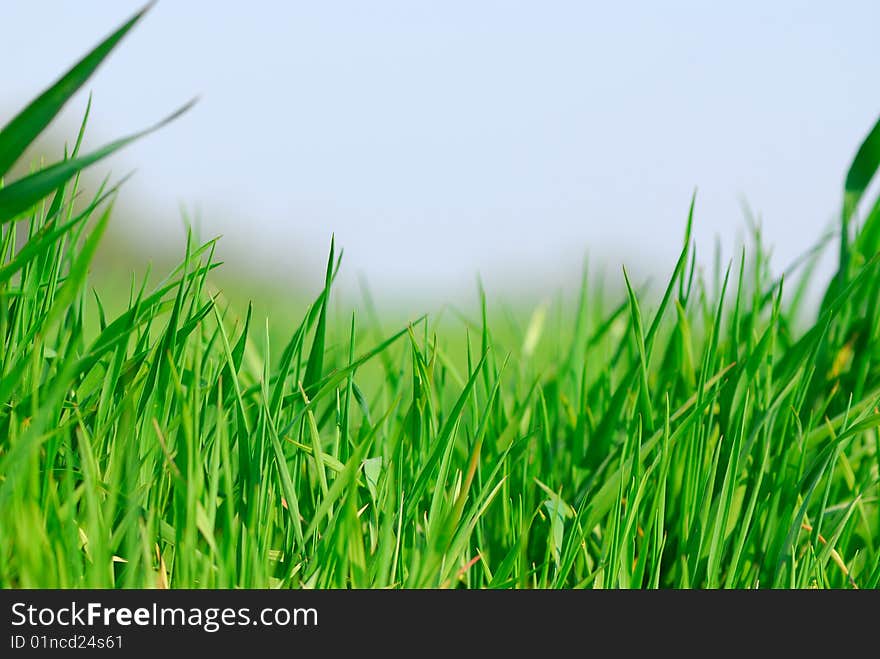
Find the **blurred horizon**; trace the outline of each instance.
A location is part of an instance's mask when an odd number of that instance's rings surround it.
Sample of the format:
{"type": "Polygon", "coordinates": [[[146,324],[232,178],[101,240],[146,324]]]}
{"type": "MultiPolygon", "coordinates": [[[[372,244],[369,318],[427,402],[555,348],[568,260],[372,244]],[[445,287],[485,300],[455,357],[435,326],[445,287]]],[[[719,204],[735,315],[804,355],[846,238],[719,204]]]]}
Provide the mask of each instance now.
{"type": "MultiPolygon", "coordinates": [[[[93,169],[91,177],[139,171],[120,193],[115,215],[116,238],[147,254],[182,250],[182,206],[206,239],[223,233],[219,251],[233,272],[245,272],[257,279],[299,278],[307,289],[321,280],[331,233],[345,254],[340,286],[355,293],[362,277],[376,297],[452,301],[475,290],[477,278],[510,296],[557,289],[579,274],[585,254],[612,281],[622,264],[664,274],[679,251],[691,195],[696,188],[695,234],[701,262],[711,266],[716,236],[730,259],[747,227],[743,202],[757,215],[778,271],[809,249],[836,220],[848,163],[880,111],[880,88],[872,84],[880,4],[863,1],[838,3],[782,2],[769,6],[750,0],[728,8],[689,2],[604,4],[564,2],[539,8],[522,2],[370,3],[158,3],[90,82],[93,100],[86,142],[91,147],[151,124],[198,93],[202,100],[183,118],[93,169]]],[[[140,6],[140,1],[54,3],[36,0],[11,3],[0,27],[7,63],[2,123],[140,6]]],[[[88,99],[88,92],[79,94],[49,131],[50,144],[72,141],[88,99]]]]}

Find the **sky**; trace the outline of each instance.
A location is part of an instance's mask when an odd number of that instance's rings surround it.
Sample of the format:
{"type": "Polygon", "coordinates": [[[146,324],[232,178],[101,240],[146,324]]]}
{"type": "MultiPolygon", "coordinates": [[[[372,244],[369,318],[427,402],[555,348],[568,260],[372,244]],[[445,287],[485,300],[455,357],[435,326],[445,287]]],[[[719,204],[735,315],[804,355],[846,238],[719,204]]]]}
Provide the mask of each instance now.
{"type": "MultiPolygon", "coordinates": [[[[448,297],[473,289],[478,274],[488,285],[515,292],[570,285],[586,254],[618,277],[620,265],[668,272],[678,254],[691,195],[697,189],[695,235],[701,260],[710,263],[716,237],[729,257],[746,229],[744,202],[758,216],[778,270],[810,247],[838,214],[843,178],[856,148],[880,114],[880,87],[877,83],[879,3],[872,0],[841,2],[518,2],[514,1],[224,2],[161,0],[89,81],[93,104],[87,143],[93,146],[148,125],[198,94],[199,104],[181,119],[97,167],[120,175],[136,167],[118,202],[117,222],[139,245],[180,244],[182,207],[196,217],[203,237],[220,234],[224,259],[255,274],[319,282],[331,234],[345,251],[342,285],[352,287],[361,276],[381,295],[448,297]]],[[[4,63],[0,123],[143,4],[126,0],[4,0],[0,36],[4,63]]],[[[53,126],[54,135],[72,137],[88,96],[80,93],[53,126]]]]}

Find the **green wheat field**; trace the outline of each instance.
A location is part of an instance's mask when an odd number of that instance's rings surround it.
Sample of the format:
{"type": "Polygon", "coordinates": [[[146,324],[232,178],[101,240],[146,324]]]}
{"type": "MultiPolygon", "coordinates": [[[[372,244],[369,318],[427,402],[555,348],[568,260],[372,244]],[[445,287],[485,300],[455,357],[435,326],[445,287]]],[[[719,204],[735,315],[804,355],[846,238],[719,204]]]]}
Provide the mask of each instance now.
{"type": "MultiPolygon", "coordinates": [[[[106,179],[96,192],[78,185],[82,170],[176,117],[186,106],[158,125],[86,155],[80,151],[84,128],[54,164],[43,164],[0,186],[0,582],[3,588],[878,588],[880,572],[880,203],[870,185],[880,164],[880,122],[869,131],[845,177],[839,226],[781,277],[774,277],[758,231],[740,257],[705,274],[690,236],[694,212],[682,217],[680,257],[651,289],[619,272],[605,273],[622,284],[613,295],[585,275],[570,285],[577,298],[511,319],[480,291],[480,311],[451,320],[421,316],[389,332],[367,306],[343,311],[331,301],[340,259],[329,232],[326,282],[292,327],[256,321],[250,306],[228,302],[215,283],[215,241],[180,244],[181,263],[153,285],[146,273],[133,273],[128,294],[108,296],[90,270],[122,183],[106,179]],[[825,245],[835,249],[835,276],[821,282],[814,267],[825,245]]],[[[0,176],[5,175],[138,20],[143,11],[103,41],[0,131],[0,176]]]]}

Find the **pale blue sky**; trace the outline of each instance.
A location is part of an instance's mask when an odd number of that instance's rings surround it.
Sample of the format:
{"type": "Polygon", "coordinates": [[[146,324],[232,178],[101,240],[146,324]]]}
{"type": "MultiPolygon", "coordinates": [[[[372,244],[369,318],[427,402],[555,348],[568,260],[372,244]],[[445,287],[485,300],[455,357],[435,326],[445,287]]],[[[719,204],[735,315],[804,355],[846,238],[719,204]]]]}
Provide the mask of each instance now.
{"type": "MultiPolygon", "coordinates": [[[[810,246],[837,211],[843,174],[855,149],[880,112],[878,2],[662,2],[207,2],[162,0],[89,83],[94,95],[91,144],[147,125],[198,92],[202,101],[188,116],[109,162],[115,173],[139,168],[119,202],[122,209],[139,206],[152,224],[139,235],[179,237],[179,204],[200,208],[204,233],[223,233],[228,261],[236,245],[259,251],[258,272],[295,264],[309,268],[317,281],[331,231],[346,251],[343,282],[364,274],[379,292],[450,296],[472,286],[477,271],[492,285],[559,285],[587,251],[610,261],[668,268],[677,253],[691,190],[699,187],[696,237],[708,264],[716,233],[729,250],[744,227],[741,196],[758,212],[780,268],[810,246]]],[[[0,30],[5,64],[1,113],[33,96],[142,2],[6,0],[0,30]]],[[[57,124],[67,133],[84,108],[84,93],[57,124]]]]}

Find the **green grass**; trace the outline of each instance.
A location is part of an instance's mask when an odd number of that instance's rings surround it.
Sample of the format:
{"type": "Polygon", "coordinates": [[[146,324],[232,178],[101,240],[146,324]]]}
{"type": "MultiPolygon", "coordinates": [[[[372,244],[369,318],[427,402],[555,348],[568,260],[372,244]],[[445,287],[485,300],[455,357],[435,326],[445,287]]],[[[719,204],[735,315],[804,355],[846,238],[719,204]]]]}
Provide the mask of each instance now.
{"type": "MultiPolygon", "coordinates": [[[[880,202],[866,198],[880,161],[880,122],[859,150],[845,182],[838,269],[821,300],[809,305],[816,251],[782,278],[774,279],[758,234],[743,256],[709,278],[703,275],[690,235],[693,203],[680,255],[658,296],[622,275],[624,295],[613,297],[585,273],[576,303],[555,302],[526,318],[505,320],[483,295],[480,315],[454,323],[425,316],[387,335],[370,313],[334,313],[332,283],[340,261],[331,245],[325,284],[293,328],[258,326],[248,308],[232,308],[212,285],[214,243],[187,243],[182,263],[153,288],[133,276],[127,301],[105,301],[89,280],[90,265],[119,187],[108,183],[87,201],[77,192],[79,171],[126,143],[123,139],[90,155],[79,154],[82,133],[65,159],[0,188],[0,587],[327,587],[618,588],[696,587],[877,588],[880,580],[880,202]]],[[[137,16],[0,131],[0,176],[8,170],[134,23],[137,16]]]]}

